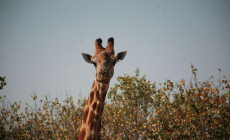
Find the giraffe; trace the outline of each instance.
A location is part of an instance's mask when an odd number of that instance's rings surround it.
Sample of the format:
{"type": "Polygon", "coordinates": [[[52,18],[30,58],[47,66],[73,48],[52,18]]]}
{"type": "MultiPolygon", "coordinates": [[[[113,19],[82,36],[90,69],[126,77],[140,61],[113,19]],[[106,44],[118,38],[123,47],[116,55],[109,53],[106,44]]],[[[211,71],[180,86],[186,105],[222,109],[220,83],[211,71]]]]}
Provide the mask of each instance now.
{"type": "Polygon", "coordinates": [[[96,74],[90,93],[87,101],[85,107],[83,115],[82,124],[80,130],[79,136],[79,140],[97,140],[101,139],[101,119],[103,111],[105,98],[109,87],[109,83],[111,78],[113,77],[115,64],[120,61],[123,60],[126,55],[126,51],[121,52],[116,55],[115,56],[114,45],[114,37],[113,39],[112,37],[108,39],[108,44],[105,49],[104,47],[103,49],[101,38],[96,39],[95,44],[95,55],[93,56],[90,55],[85,53],[81,53],[85,61],[89,63],[94,64],[94,66],[96,70],[96,74]]]}

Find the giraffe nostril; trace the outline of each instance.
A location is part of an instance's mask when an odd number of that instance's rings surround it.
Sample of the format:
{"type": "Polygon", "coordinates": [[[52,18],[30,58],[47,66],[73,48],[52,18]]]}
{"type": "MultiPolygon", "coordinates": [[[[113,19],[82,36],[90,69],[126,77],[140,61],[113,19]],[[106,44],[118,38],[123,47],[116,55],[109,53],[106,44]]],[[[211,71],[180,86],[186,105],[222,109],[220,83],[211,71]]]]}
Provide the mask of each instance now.
{"type": "Polygon", "coordinates": [[[106,71],[105,70],[103,75],[106,76],[107,76],[108,72],[106,71]]]}
{"type": "Polygon", "coordinates": [[[98,73],[103,76],[107,76],[108,72],[109,71],[102,71],[98,73]]]}

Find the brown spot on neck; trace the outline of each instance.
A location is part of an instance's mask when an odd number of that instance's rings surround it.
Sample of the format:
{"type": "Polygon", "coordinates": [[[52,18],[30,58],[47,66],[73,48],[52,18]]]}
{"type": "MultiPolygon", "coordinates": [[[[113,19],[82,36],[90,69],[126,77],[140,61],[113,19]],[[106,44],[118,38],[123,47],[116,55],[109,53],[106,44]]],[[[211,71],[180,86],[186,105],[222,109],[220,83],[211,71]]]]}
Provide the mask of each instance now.
{"type": "Polygon", "coordinates": [[[89,102],[90,106],[94,98],[94,91],[91,91],[90,93],[89,102]]]}
{"type": "Polygon", "coordinates": [[[86,135],[86,129],[84,128],[82,129],[81,130],[79,136],[79,140],[84,140],[84,139],[86,135]]]}
{"type": "Polygon", "coordinates": [[[89,127],[91,131],[93,130],[96,122],[94,119],[95,117],[94,111],[91,111],[89,115],[88,121],[88,125],[91,127],[89,127]]]}
{"type": "Polygon", "coordinates": [[[105,93],[101,93],[103,103],[105,100],[107,92],[103,92],[105,93]]]}
{"type": "Polygon", "coordinates": [[[89,110],[88,106],[87,108],[85,108],[83,115],[83,119],[82,123],[85,124],[86,122],[89,110]]]}

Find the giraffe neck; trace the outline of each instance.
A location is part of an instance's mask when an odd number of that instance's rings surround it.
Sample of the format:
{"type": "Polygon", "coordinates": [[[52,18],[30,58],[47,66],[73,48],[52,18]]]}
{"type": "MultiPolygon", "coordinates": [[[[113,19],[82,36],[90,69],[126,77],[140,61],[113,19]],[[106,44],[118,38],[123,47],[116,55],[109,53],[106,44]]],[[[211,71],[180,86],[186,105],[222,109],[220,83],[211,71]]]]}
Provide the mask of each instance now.
{"type": "Polygon", "coordinates": [[[79,140],[88,139],[100,139],[101,135],[100,133],[101,123],[101,118],[104,106],[104,103],[107,92],[109,87],[109,83],[102,83],[97,81],[95,77],[95,79],[92,87],[87,101],[85,107],[83,115],[82,123],[79,135],[79,140]]]}

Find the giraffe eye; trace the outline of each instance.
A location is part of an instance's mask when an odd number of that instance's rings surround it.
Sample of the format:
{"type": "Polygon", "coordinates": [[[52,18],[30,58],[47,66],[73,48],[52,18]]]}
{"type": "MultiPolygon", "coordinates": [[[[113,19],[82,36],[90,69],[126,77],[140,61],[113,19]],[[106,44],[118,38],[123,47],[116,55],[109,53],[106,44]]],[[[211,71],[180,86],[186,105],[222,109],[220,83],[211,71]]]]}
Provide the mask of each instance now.
{"type": "Polygon", "coordinates": [[[113,61],[112,64],[115,65],[116,63],[116,61],[113,61]]]}
{"type": "Polygon", "coordinates": [[[94,61],[93,63],[96,68],[97,66],[97,65],[94,61]]]}

